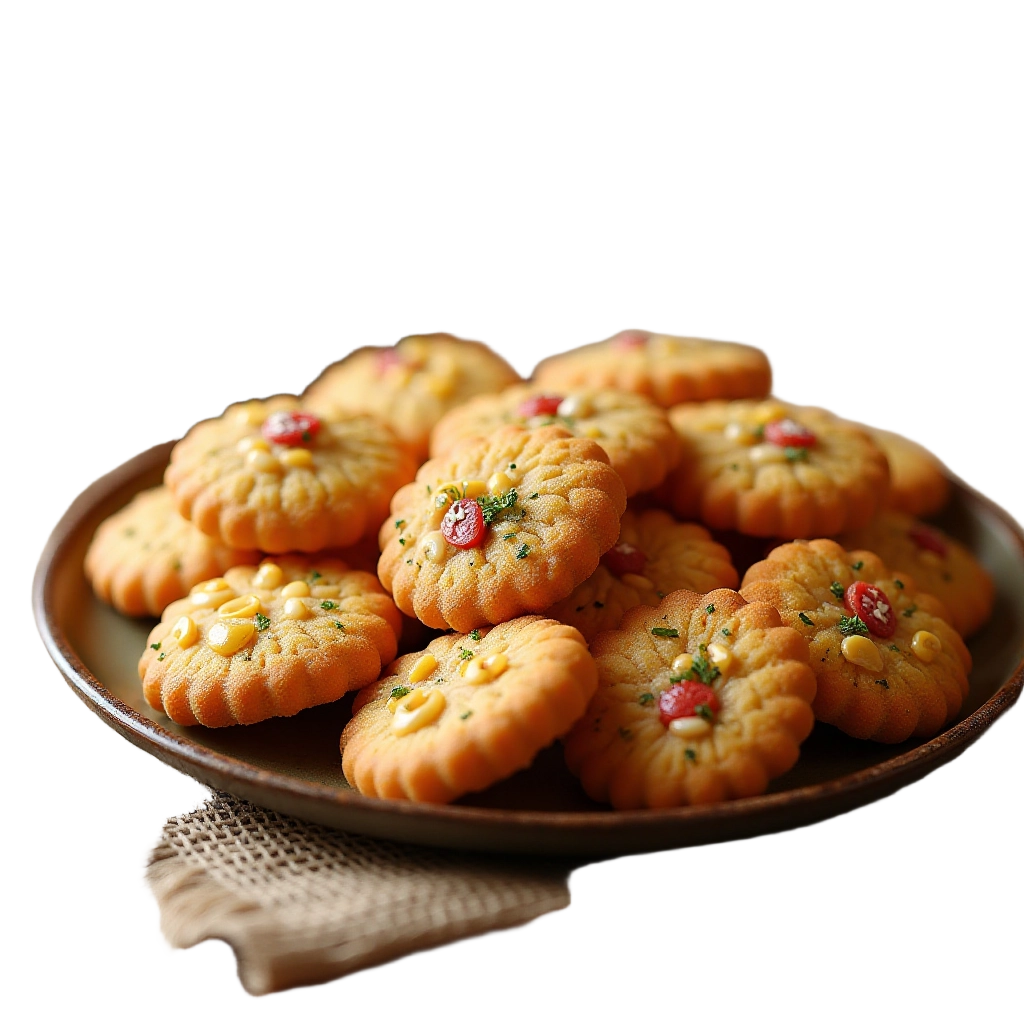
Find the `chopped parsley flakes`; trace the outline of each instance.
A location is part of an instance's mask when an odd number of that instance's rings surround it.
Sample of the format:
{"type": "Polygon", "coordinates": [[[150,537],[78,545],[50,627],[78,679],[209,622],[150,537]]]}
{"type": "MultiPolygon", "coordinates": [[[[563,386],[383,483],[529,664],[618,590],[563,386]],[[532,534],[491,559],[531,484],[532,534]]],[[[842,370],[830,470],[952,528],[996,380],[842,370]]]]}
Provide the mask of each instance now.
{"type": "Polygon", "coordinates": [[[679,638],[679,633],[677,629],[672,627],[653,627],[651,630],[651,634],[657,637],[664,638],[679,638]]]}
{"type": "Polygon", "coordinates": [[[788,446],[784,448],[785,458],[790,462],[807,461],[809,454],[807,448],[803,447],[792,447],[788,446]]]}
{"type": "Polygon", "coordinates": [[[638,703],[644,706],[654,703],[655,698],[653,693],[649,692],[644,692],[638,699],[638,703]]]}
{"type": "Polygon", "coordinates": [[[684,752],[686,759],[690,761],[695,762],[697,758],[696,752],[691,748],[686,748],[684,752]]]}
{"type": "Polygon", "coordinates": [[[403,519],[397,519],[394,524],[395,528],[400,530],[404,526],[406,521],[403,519]]]}
{"type": "Polygon", "coordinates": [[[150,644],[150,648],[154,650],[159,651],[161,647],[162,646],[160,642],[150,644]]]}
{"type": "Polygon", "coordinates": [[[711,663],[704,653],[700,653],[695,657],[689,670],[680,677],[670,677],[670,681],[677,682],[684,680],[697,681],[710,686],[721,674],[720,669],[711,663]]]}
{"type": "Polygon", "coordinates": [[[333,620],[333,624],[336,628],[340,630],[344,630],[345,626],[341,622],[337,620],[333,620]]]}
{"type": "Polygon", "coordinates": [[[696,705],[694,709],[697,715],[709,723],[714,723],[714,714],[708,704],[704,703],[701,703],[696,705]]]}
{"type": "Polygon", "coordinates": [[[894,584],[900,589],[904,589],[904,582],[898,579],[894,579],[894,584]]]}
{"type": "Polygon", "coordinates": [[[471,660],[474,656],[474,652],[465,648],[460,647],[459,652],[459,660],[471,660]]]}
{"type": "Polygon", "coordinates": [[[705,610],[708,615],[713,614],[715,610],[715,604],[710,604],[706,606],[705,610]]]}
{"type": "Polygon", "coordinates": [[[463,713],[459,716],[461,720],[465,720],[469,718],[473,713],[472,708],[463,713]]]}
{"type": "Polygon", "coordinates": [[[481,636],[479,629],[472,629],[468,634],[469,639],[475,642],[480,642],[481,636]]]}
{"type": "Polygon", "coordinates": [[[270,627],[271,621],[269,617],[261,613],[257,613],[255,617],[255,629],[260,632],[264,631],[270,627]]]}
{"type": "Polygon", "coordinates": [[[158,656],[157,660],[159,661],[163,661],[166,657],[167,656],[167,652],[161,652],[158,656]]]}
{"type": "Polygon", "coordinates": [[[412,688],[402,685],[392,688],[390,696],[393,699],[399,699],[406,696],[412,692],[412,688]]]}
{"type": "Polygon", "coordinates": [[[525,559],[528,555],[530,551],[529,544],[524,543],[517,549],[515,558],[518,560],[525,559]]]}
{"type": "Polygon", "coordinates": [[[732,634],[730,629],[726,627],[721,630],[721,634],[724,636],[728,637],[732,634]]]}
{"type": "Polygon", "coordinates": [[[860,560],[850,566],[855,571],[859,571],[863,568],[864,562],[860,560]]]}
{"type": "Polygon", "coordinates": [[[830,585],[830,590],[834,597],[838,599],[843,599],[845,592],[841,584],[837,581],[833,581],[830,585]]]}
{"type": "Polygon", "coordinates": [[[845,636],[859,635],[866,636],[870,633],[865,622],[857,615],[851,617],[841,616],[838,624],[841,633],[845,636]]]}
{"type": "Polygon", "coordinates": [[[321,609],[326,610],[333,610],[338,607],[334,601],[328,600],[323,600],[320,604],[321,609]]]}
{"type": "Polygon", "coordinates": [[[814,626],[815,624],[811,618],[803,612],[799,612],[799,617],[800,621],[806,625],[810,626],[814,626]]]}
{"type": "Polygon", "coordinates": [[[515,488],[511,488],[503,494],[499,496],[487,494],[477,496],[476,501],[482,511],[485,525],[490,525],[504,513],[514,508],[518,500],[518,495],[515,488]]]}
{"type": "Polygon", "coordinates": [[[917,609],[916,604],[913,604],[903,611],[903,616],[908,618],[913,616],[917,609]]]}

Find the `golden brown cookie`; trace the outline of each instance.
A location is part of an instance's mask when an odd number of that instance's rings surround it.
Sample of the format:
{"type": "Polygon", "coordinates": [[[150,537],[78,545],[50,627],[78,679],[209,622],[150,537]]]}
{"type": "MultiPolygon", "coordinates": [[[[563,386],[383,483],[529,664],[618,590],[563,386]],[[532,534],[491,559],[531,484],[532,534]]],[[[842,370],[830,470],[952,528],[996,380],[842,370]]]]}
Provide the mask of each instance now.
{"type": "Polygon", "coordinates": [[[602,632],[618,628],[624,614],[637,604],[656,606],[669,592],[687,589],[699,593],[738,585],[738,575],[725,548],[715,542],[704,527],[691,523],[680,523],[663,510],[651,509],[637,513],[628,509],[622,518],[619,538],[615,546],[604,554],[596,571],[566,598],[551,607],[547,614],[578,629],[589,642],[602,632]]]}
{"type": "Polygon", "coordinates": [[[810,662],[819,683],[814,705],[815,716],[857,738],[897,744],[910,737],[931,737],[957,714],[968,692],[971,657],[938,598],[920,591],[910,575],[891,572],[880,558],[869,551],[848,551],[834,541],[821,539],[784,544],[747,571],[740,592],[750,601],[766,601],[779,609],[783,622],[799,631],[810,643],[810,662]]]}
{"type": "Polygon", "coordinates": [[[521,379],[508,363],[483,343],[459,339],[447,333],[404,337],[395,346],[387,348],[362,348],[327,368],[305,391],[304,400],[311,410],[330,416],[343,413],[361,412],[375,415],[384,421],[421,461],[426,458],[431,429],[447,411],[477,395],[499,391],[521,379]]]}
{"type": "Polygon", "coordinates": [[[527,616],[465,635],[447,635],[434,640],[424,651],[404,656],[389,667],[384,678],[361,691],[354,704],[354,716],[345,728],[341,740],[344,774],[351,784],[363,795],[438,803],[448,802],[468,792],[479,791],[529,765],[537,753],[565,732],[583,713],[596,685],[596,670],[582,637],[572,628],[545,618],[527,616]]]}
{"type": "Polygon", "coordinates": [[[872,427],[865,427],[876,444],[885,454],[889,463],[891,482],[887,507],[914,516],[929,516],[941,510],[949,499],[950,483],[946,469],[939,459],[921,445],[898,434],[872,427]]]}
{"type": "Polygon", "coordinates": [[[610,464],[622,478],[628,496],[657,487],[679,459],[680,444],[665,411],[641,396],[624,391],[579,389],[567,394],[556,393],[531,384],[510,387],[499,394],[479,396],[447,413],[435,427],[431,437],[431,456],[436,458],[450,453],[463,441],[487,439],[497,428],[511,424],[526,428],[557,425],[576,436],[594,439],[608,454],[610,464]]]}
{"type": "Polygon", "coordinates": [[[224,726],[255,723],[271,717],[294,715],[303,709],[339,699],[345,693],[368,684],[395,655],[402,618],[373,575],[349,569],[343,562],[286,556],[254,567],[232,567],[222,577],[196,585],[189,597],[171,604],[151,633],[138,669],[147,702],[181,725],[224,726]]]}
{"type": "Polygon", "coordinates": [[[542,387],[565,393],[582,388],[615,388],[644,395],[666,408],[682,402],[765,397],[771,390],[771,368],[765,353],[749,345],[696,338],[678,337],[638,330],[627,330],[601,342],[580,347],[545,359],[535,369],[533,379],[542,387]]]}
{"type": "Polygon", "coordinates": [[[821,409],[796,406],[771,399],[761,402],[719,402],[678,406],[669,413],[683,444],[682,460],[659,491],[681,518],[697,518],[713,529],[734,530],[747,535],[788,538],[827,536],[866,524],[884,503],[889,482],[886,457],[862,429],[821,409]]]}
{"type": "Polygon", "coordinates": [[[910,573],[920,589],[939,598],[949,614],[949,621],[965,637],[972,635],[986,622],[991,614],[995,595],[992,577],[964,546],[936,528],[897,511],[884,511],[868,526],[838,538],[846,549],[864,549],[874,552],[895,572],[910,573]]]}
{"type": "Polygon", "coordinates": [[[778,612],[766,603],[746,603],[735,591],[722,589],[701,596],[684,590],[669,595],[657,608],[637,607],[626,614],[620,629],[600,634],[590,648],[598,666],[598,690],[582,718],[565,739],[566,762],[591,797],[622,809],[667,807],[714,802],[764,793],[769,781],[789,769],[798,758],[799,746],[813,728],[814,676],[807,664],[807,644],[796,631],[782,626],[778,612]]]}
{"type": "Polygon", "coordinates": [[[376,532],[387,513],[392,494],[415,474],[413,460],[384,424],[370,415],[356,415],[331,420],[307,413],[291,395],[231,405],[222,416],[196,424],[174,448],[164,480],[175,500],[179,512],[207,534],[234,548],[254,548],[273,553],[292,551],[312,552],[331,547],[347,547],[376,532]]]}
{"type": "Polygon", "coordinates": [[[402,488],[393,498],[391,519],[381,529],[380,578],[402,611],[435,628],[449,627],[462,631],[543,610],[564,597],[596,570],[600,556],[615,543],[626,502],[622,481],[607,463],[607,454],[593,441],[574,437],[557,426],[528,431],[509,426],[496,431],[489,440],[461,446],[449,456],[422,465],[415,482],[402,488]]]}
{"type": "Polygon", "coordinates": [[[254,564],[261,558],[259,552],[228,548],[204,534],[178,514],[168,490],[161,486],[138,493],[129,504],[101,523],[89,547],[84,564],[85,573],[98,597],[128,616],[159,616],[166,606],[186,594],[194,584],[218,575],[233,565],[254,564]]]}

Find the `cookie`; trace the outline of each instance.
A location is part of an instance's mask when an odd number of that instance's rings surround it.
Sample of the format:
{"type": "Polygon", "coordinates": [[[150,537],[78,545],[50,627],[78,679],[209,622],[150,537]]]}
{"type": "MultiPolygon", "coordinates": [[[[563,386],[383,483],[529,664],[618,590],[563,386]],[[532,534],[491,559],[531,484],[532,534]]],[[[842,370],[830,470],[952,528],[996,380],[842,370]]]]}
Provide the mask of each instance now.
{"type": "Polygon", "coordinates": [[[643,395],[665,408],[683,402],[723,399],[760,398],[769,394],[772,380],[771,367],[765,354],[757,348],[737,343],[673,336],[637,330],[627,330],[601,342],[580,347],[545,359],[534,370],[533,378],[540,387],[566,394],[581,388],[615,388],[643,395]]]}
{"type": "Polygon", "coordinates": [[[366,686],[395,655],[402,618],[373,575],[349,569],[343,562],[288,556],[253,567],[234,567],[218,578],[196,585],[189,597],[171,604],[150,634],[138,668],[146,701],[179,724],[215,727],[254,723],[273,717],[294,715],[303,709],[339,699],[344,693],[366,686]]]}
{"type": "Polygon", "coordinates": [[[446,412],[476,395],[499,391],[521,379],[508,363],[484,344],[442,333],[406,337],[390,348],[366,347],[327,368],[304,392],[304,401],[310,410],[329,416],[355,412],[374,414],[384,421],[421,461],[427,457],[431,429],[446,412]]]}
{"type": "Polygon", "coordinates": [[[257,548],[267,553],[314,552],[330,547],[347,547],[376,532],[387,513],[392,494],[415,474],[412,458],[380,420],[361,414],[335,419],[320,418],[304,410],[291,395],[231,405],[222,416],[196,424],[174,448],[164,479],[180,513],[203,532],[234,548],[257,548]]]}
{"type": "Polygon", "coordinates": [[[256,564],[261,556],[257,551],[232,549],[208,537],[179,515],[166,488],[161,486],[138,493],[129,504],[101,523],[87,551],[84,566],[85,574],[99,598],[129,616],[159,616],[167,605],[185,595],[197,583],[220,574],[233,565],[256,564]]]}
{"type": "Polygon", "coordinates": [[[740,593],[750,601],[766,601],[779,609],[783,621],[807,638],[818,689],[814,704],[815,717],[857,738],[896,744],[912,737],[931,737],[956,716],[967,694],[971,657],[938,598],[919,590],[911,575],[891,572],[877,555],[866,551],[849,551],[831,539],[785,543],[747,571],[740,593]]]}
{"type": "Polygon", "coordinates": [[[586,712],[564,741],[566,762],[590,796],[622,810],[710,803],[763,793],[770,780],[788,770],[798,759],[799,746],[813,728],[814,675],[808,665],[807,643],[796,631],[782,626],[778,612],[766,603],[746,603],[734,590],[718,589],[703,596],[683,590],[671,594],[655,608],[637,607],[626,614],[620,629],[600,634],[590,647],[598,668],[598,689],[586,712]]]}
{"type": "Polygon", "coordinates": [[[891,481],[887,507],[917,517],[929,516],[940,511],[948,502],[951,486],[947,471],[939,459],[921,445],[898,434],[872,427],[864,427],[888,459],[891,481]]]}
{"type": "Polygon", "coordinates": [[[680,518],[697,519],[713,529],[737,531],[744,534],[789,539],[831,535],[866,524],[884,504],[888,486],[887,458],[862,429],[821,409],[795,406],[772,399],[761,402],[719,402],[676,406],[669,415],[684,445],[680,463],[658,491],[680,518]]]}
{"type": "Polygon", "coordinates": [[[920,589],[937,597],[948,611],[951,624],[966,638],[982,627],[991,615],[995,595],[992,577],[964,546],[936,528],[897,511],[884,511],[868,526],[840,537],[838,542],[848,549],[865,549],[873,552],[894,570],[911,574],[920,589]]]}
{"type": "Polygon", "coordinates": [[[596,686],[596,668],[578,631],[546,618],[527,616],[466,635],[450,634],[434,640],[424,651],[406,655],[390,666],[385,677],[359,693],[341,739],[344,773],[351,785],[364,795],[445,804],[466,793],[479,791],[529,765],[536,754],[568,729],[582,715],[596,686]]]}
{"type": "Polygon", "coordinates": [[[657,487],[678,460],[680,443],[665,412],[643,397],[623,391],[582,389],[563,396],[530,384],[510,388],[497,395],[479,396],[447,413],[435,427],[431,439],[431,457],[447,455],[467,439],[480,440],[489,437],[496,429],[509,424],[527,428],[558,425],[575,436],[593,439],[607,452],[610,464],[622,478],[628,496],[657,487]]]}
{"type": "Polygon", "coordinates": [[[696,524],[679,522],[666,512],[655,509],[637,512],[628,509],[622,518],[617,544],[604,554],[595,573],[576,588],[570,596],[552,606],[547,614],[578,629],[589,642],[600,633],[618,627],[625,612],[639,604],[656,606],[665,595],[675,590],[688,590],[700,593],[738,585],[738,575],[725,548],[714,542],[706,529],[696,524]]]}
{"type": "Polygon", "coordinates": [[[626,501],[622,480],[608,464],[605,452],[590,439],[575,438],[559,427],[545,427],[530,432],[510,425],[495,432],[489,440],[459,447],[452,455],[423,464],[414,483],[403,487],[394,497],[390,521],[381,528],[380,579],[401,610],[434,628],[465,630],[544,610],[567,595],[596,570],[601,555],[615,544],[626,501]]]}

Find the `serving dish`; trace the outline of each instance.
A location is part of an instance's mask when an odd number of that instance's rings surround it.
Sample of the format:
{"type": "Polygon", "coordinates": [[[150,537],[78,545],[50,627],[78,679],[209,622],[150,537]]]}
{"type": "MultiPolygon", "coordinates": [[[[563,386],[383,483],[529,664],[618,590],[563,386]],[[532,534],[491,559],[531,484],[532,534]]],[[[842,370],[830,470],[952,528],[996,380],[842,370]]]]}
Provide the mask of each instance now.
{"type": "Polygon", "coordinates": [[[590,801],[564,767],[558,746],[543,752],[529,769],[485,791],[444,807],[365,798],[349,788],[342,774],[338,742],[353,697],[282,719],[224,729],[180,727],[145,704],[135,668],[153,620],[128,620],[94,598],[81,570],[86,549],[97,524],[141,490],[160,482],[173,441],[138,455],[94,483],[78,497],[55,528],[38,565],[33,591],[35,618],[48,651],[69,684],[86,705],[126,739],[205,784],[281,812],[348,831],[407,842],[501,853],[596,858],[733,839],[809,824],[890,794],[958,756],[1015,703],[1024,685],[1024,531],[1004,510],[957,480],[951,502],[936,523],[972,548],[996,579],[997,599],[994,617],[969,643],[974,659],[971,692],[959,718],[934,739],[887,746],[853,740],[820,723],[804,745],[798,765],[773,783],[765,795],[717,805],[619,813],[590,801]]]}

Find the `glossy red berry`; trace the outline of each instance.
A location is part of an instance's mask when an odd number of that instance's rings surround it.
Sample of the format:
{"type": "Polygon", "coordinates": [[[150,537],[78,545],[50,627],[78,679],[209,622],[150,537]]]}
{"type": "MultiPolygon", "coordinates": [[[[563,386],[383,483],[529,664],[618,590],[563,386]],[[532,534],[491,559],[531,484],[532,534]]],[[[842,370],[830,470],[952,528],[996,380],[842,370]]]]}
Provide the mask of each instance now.
{"type": "Polygon", "coordinates": [[[642,574],[648,557],[638,548],[628,543],[620,543],[605,553],[602,557],[601,561],[613,574],[620,577],[625,573],[642,574]]]}
{"type": "Polygon", "coordinates": [[[816,437],[813,432],[790,418],[784,418],[766,424],[764,428],[764,436],[767,441],[779,447],[790,447],[803,448],[812,447],[816,442],[816,437]]]}
{"type": "Polygon", "coordinates": [[[517,413],[520,417],[527,418],[543,415],[552,416],[556,415],[563,400],[562,396],[546,395],[537,395],[524,400],[517,408],[517,413]]]}
{"type": "Polygon", "coordinates": [[[460,549],[466,549],[478,546],[483,538],[486,528],[482,510],[474,499],[463,498],[454,502],[442,518],[440,529],[447,542],[460,549]]]}
{"type": "Polygon", "coordinates": [[[271,414],[262,424],[262,435],[270,442],[282,445],[295,446],[311,442],[321,427],[319,419],[310,413],[281,411],[271,414]]]}
{"type": "Polygon", "coordinates": [[[672,720],[688,717],[696,717],[699,713],[697,708],[703,704],[713,716],[720,711],[720,703],[717,695],[711,687],[697,681],[683,680],[662,693],[659,700],[659,718],[666,727],[672,720]]]}
{"type": "Polygon", "coordinates": [[[885,638],[892,636],[896,629],[896,616],[890,601],[881,589],[863,581],[856,581],[845,590],[844,604],[851,616],[856,615],[865,623],[872,634],[885,638]]]}
{"type": "Polygon", "coordinates": [[[930,551],[942,557],[947,556],[948,548],[943,538],[935,531],[923,524],[917,524],[908,531],[908,536],[920,549],[930,551]]]}

